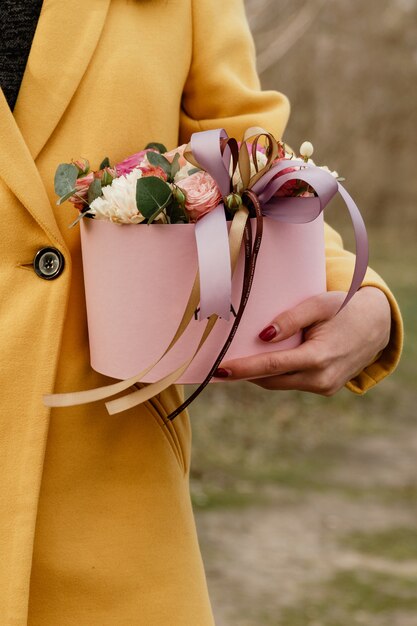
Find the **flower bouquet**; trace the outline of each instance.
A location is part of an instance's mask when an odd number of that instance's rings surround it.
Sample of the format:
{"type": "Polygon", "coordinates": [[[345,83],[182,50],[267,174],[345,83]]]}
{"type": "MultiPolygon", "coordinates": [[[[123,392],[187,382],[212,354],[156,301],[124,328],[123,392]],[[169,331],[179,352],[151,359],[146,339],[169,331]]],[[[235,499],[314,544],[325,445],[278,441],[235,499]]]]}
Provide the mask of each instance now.
{"type": "MultiPolygon", "coordinates": [[[[121,381],[95,390],[44,396],[44,403],[50,406],[67,406],[106,398],[141,382],[152,383],[119,399],[105,402],[109,413],[115,413],[145,401],[173,383],[198,383],[199,387],[191,399],[209,382],[226,352],[231,359],[271,350],[293,348],[303,340],[300,333],[278,344],[266,344],[257,337],[257,331],[282,311],[326,289],[323,210],[337,192],[341,193],[353,220],[357,242],[357,259],[351,287],[342,306],[346,304],[360,285],[367,265],[367,244],[365,226],[356,205],[340,183],[337,173],[313,164],[311,143],[303,142],[298,159],[264,129],[255,127],[246,131],[241,142],[229,137],[223,129],[193,133],[190,143],[169,151],[160,143],[149,143],[145,149],[112,166],[106,157],[97,171],[92,171],[86,158],[59,165],[55,177],[55,190],[59,197],[58,205],[68,199],[80,212],[70,227],[80,224],[91,365],[97,371],[121,381]]],[[[185,404],[168,417],[172,418],[184,409],[185,404]]]]}

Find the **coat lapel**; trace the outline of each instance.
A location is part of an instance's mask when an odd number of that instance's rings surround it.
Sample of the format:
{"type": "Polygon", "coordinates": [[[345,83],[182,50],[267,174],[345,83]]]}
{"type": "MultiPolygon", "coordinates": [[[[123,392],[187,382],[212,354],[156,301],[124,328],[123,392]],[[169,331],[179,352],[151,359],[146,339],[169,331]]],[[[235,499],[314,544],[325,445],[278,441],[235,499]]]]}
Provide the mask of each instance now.
{"type": "Polygon", "coordinates": [[[38,171],[25,141],[15,121],[2,91],[0,91],[0,176],[6,184],[20,201],[28,210],[51,239],[65,248],[64,241],[56,223],[49,199],[38,171]]]}
{"type": "Polygon", "coordinates": [[[66,2],[59,0],[45,0],[42,9],[13,115],[2,93],[0,93],[0,176],[31,213],[38,223],[57,241],[64,244],[45,190],[34,161],[53,132],[71,100],[88,65],[100,37],[111,0],[73,0],[66,2]]]}

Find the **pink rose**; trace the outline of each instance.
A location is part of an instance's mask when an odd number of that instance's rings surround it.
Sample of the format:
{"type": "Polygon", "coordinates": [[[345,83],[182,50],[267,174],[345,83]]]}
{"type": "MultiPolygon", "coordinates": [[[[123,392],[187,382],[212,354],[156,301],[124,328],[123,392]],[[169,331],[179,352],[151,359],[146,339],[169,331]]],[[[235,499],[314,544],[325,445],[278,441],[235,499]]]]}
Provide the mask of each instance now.
{"type": "Polygon", "coordinates": [[[182,145],[170,151],[163,154],[164,157],[170,162],[172,162],[174,158],[176,153],[180,153],[179,164],[180,168],[188,164],[191,165],[185,158],[183,155],[185,149],[187,145],[188,144],[182,144],[182,145]]]}
{"type": "MultiPolygon", "coordinates": [[[[274,195],[280,197],[289,197],[296,196],[299,185],[299,182],[296,180],[290,180],[285,183],[274,195]]],[[[298,167],[289,167],[284,169],[275,176],[272,180],[284,175],[292,172],[297,171],[298,167]]]]}
{"type": "Polygon", "coordinates": [[[206,171],[199,171],[188,177],[181,180],[177,184],[186,194],[185,208],[191,220],[195,222],[216,207],[221,201],[222,197],[221,193],[214,180],[206,171]]]}
{"type": "Polygon", "coordinates": [[[115,165],[118,177],[119,176],[130,173],[134,169],[139,166],[144,160],[146,156],[146,153],[150,151],[157,152],[155,149],[145,149],[128,157],[121,162],[115,165]]]}
{"type": "MultiPolygon", "coordinates": [[[[309,197],[314,196],[308,184],[301,180],[297,179],[286,181],[283,185],[274,195],[277,197],[309,197]]],[[[279,178],[279,176],[296,171],[300,168],[297,167],[290,167],[286,168],[275,177],[273,178],[279,178]]]]}
{"type": "Polygon", "coordinates": [[[292,197],[297,195],[299,184],[296,180],[291,180],[284,183],[284,185],[273,195],[280,197],[292,197]]]}

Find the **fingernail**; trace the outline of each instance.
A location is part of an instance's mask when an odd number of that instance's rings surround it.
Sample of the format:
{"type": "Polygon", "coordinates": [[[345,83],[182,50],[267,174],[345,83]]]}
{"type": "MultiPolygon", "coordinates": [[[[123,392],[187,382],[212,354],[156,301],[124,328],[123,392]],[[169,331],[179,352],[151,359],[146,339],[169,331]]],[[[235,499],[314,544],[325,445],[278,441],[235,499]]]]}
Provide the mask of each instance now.
{"type": "Polygon", "coordinates": [[[228,377],[232,374],[231,370],[230,370],[223,368],[220,367],[215,370],[214,375],[215,377],[224,378],[228,377]]]}
{"type": "Polygon", "coordinates": [[[276,337],[279,331],[277,326],[273,325],[269,325],[269,326],[263,329],[259,335],[259,337],[261,340],[266,342],[271,340],[276,337]]]}

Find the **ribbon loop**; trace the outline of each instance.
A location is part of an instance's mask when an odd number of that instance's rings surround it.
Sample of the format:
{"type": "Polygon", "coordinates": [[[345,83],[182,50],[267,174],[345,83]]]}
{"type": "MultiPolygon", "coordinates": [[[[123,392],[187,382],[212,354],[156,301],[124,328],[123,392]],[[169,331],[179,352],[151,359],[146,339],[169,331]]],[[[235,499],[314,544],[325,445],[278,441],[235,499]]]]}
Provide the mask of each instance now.
{"type": "MultiPolygon", "coordinates": [[[[230,147],[226,145],[222,154],[221,145],[221,139],[228,139],[225,129],[217,129],[215,130],[201,131],[192,135],[190,143],[191,149],[195,162],[199,163],[201,168],[208,172],[216,182],[223,196],[227,195],[230,191],[230,179],[229,168],[231,155],[232,155],[230,147]]],[[[189,153],[185,153],[187,160],[189,153]]]]}
{"type": "Polygon", "coordinates": [[[205,319],[214,313],[224,319],[229,320],[230,315],[232,291],[232,279],[228,235],[224,205],[222,203],[195,224],[195,235],[197,248],[200,282],[200,301],[199,320],[205,319]]]}
{"type": "MultiPolygon", "coordinates": [[[[273,135],[260,127],[251,127],[245,131],[240,147],[229,137],[224,129],[211,130],[193,134],[189,149],[184,153],[189,162],[196,162],[212,176],[225,198],[233,187],[233,176],[238,166],[243,188],[233,190],[244,198],[250,190],[261,206],[262,214],[279,221],[291,223],[307,223],[315,220],[339,191],[351,216],[355,234],[357,259],[352,283],[342,307],[346,305],[360,285],[367,267],[368,247],[366,232],[359,210],[351,197],[335,178],[326,170],[300,159],[278,159],[279,145],[273,135]],[[286,183],[298,180],[306,182],[315,192],[315,197],[285,197],[276,195],[286,183]],[[267,162],[263,167],[259,167],[257,153],[258,143],[261,137],[265,138],[267,162]],[[251,159],[256,173],[250,177],[251,159]],[[250,158],[247,143],[252,140],[250,158]]],[[[227,228],[226,221],[211,215],[219,209],[223,212],[223,203],[216,210],[200,219],[196,225],[196,240],[199,260],[201,296],[200,319],[215,314],[228,320],[231,303],[231,274],[225,248],[225,237],[221,236],[220,231],[227,228]],[[211,245],[216,240],[216,249],[211,245]],[[214,240],[214,223],[216,235],[214,240]]]]}

